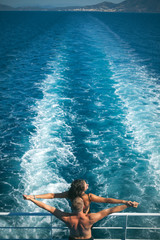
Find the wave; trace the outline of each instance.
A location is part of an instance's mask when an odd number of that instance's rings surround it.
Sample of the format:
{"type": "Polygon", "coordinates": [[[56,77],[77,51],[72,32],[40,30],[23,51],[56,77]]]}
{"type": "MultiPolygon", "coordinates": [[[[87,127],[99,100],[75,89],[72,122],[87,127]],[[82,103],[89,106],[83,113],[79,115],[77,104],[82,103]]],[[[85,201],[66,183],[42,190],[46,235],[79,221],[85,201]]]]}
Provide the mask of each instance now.
{"type": "MultiPolygon", "coordinates": [[[[147,69],[145,61],[138,56],[132,47],[107,26],[95,18],[88,15],[79,18],[69,17],[70,22],[56,31],[58,38],[56,39],[54,27],[47,34],[47,42],[41,53],[45,52],[45,61],[47,58],[47,67],[42,67],[43,77],[35,86],[42,94],[34,97],[35,101],[29,102],[32,115],[30,137],[27,144],[28,148],[21,158],[20,184],[18,189],[13,189],[17,211],[37,211],[35,206],[31,203],[18,198],[23,189],[26,194],[38,194],[50,192],[59,192],[67,190],[71,181],[76,178],[83,178],[90,182],[90,191],[98,195],[109,197],[137,200],[141,203],[140,211],[145,211],[150,195],[152,195],[152,203],[148,206],[147,211],[157,211],[159,191],[159,137],[158,133],[159,127],[159,87],[157,79],[147,69]],[[43,50],[50,48],[47,52],[43,50]],[[54,35],[55,39],[51,40],[54,35]]],[[[66,211],[70,210],[68,200],[44,200],[44,201],[66,211]]],[[[102,206],[96,205],[93,210],[99,210],[102,206]]],[[[39,224],[33,220],[34,225],[39,224]]],[[[107,224],[105,220],[102,224],[107,224]]]]}

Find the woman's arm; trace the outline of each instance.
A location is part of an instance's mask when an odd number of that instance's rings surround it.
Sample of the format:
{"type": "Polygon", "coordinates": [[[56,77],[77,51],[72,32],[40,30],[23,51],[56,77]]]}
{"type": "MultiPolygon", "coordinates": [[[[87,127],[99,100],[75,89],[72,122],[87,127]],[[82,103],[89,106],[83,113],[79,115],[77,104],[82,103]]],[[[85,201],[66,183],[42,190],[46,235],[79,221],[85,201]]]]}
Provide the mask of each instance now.
{"type": "Polygon", "coordinates": [[[90,199],[90,201],[101,203],[108,203],[117,204],[121,203],[130,205],[131,207],[131,201],[122,200],[110,198],[106,198],[94,195],[95,194],[90,193],[89,195],[90,199]]]}
{"type": "Polygon", "coordinates": [[[33,199],[39,198],[40,199],[46,199],[61,198],[68,198],[68,190],[67,192],[57,193],[51,193],[36,195],[25,195],[33,199]]]}

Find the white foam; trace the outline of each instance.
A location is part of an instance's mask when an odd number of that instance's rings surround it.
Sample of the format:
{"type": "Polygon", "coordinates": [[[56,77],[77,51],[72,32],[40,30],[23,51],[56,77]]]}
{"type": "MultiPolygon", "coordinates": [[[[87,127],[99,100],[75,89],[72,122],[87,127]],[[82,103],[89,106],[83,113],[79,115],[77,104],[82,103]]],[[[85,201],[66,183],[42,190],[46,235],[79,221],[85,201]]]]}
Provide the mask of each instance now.
{"type": "MultiPolygon", "coordinates": [[[[24,171],[24,174],[21,183],[24,187],[26,194],[41,194],[54,191],[59,192],[66,191],[68,188],[68,184],[60,174],[59,169],[62,166],[78,165],[78,164],[72,150],[72,142],[70,138],[70,144],[65,143],[61,137],[59,133],[61,133],[65,136],[70,137],[71,132],[70,128],[65,121],[65,113],[61,104],[61,101],[72,101],[72,99],[61,96],[61,89],[65,86],[60,82],[64,80],[62,75],[61,75],[63,60],[62,56],[58,56],[56,61],[48,63],[48,68],[52,69],[51,75],[46,75],[46,77],[42,83],[39,87],[43,93],[43,97],[41,100],[37,100],[33,109],[35,111],[36,115],[31,124],[37,129],[31,136],[29,141],[30,143],[30,149],[24,154],[22,158],[22,162],[21,166],[24,171]],[[52,168],[49,168],[50,164],[52,164],[52,168]]],[[[26,209],[26,207],[33,210],[35,208],[32,204],[25,201],[23,204],[23,208],[26,209]]],[[[61,205],[67,206],[67,203],[61,205]]]]}
{"type": "MultiPolygon", "coordinates": [[[[96,48],[97,52],[102,52],[106,55],[103,60],[107,63],[112,74],[113,87],[114,92],[117,96],[117,106],[123,111],[120,118],[126,132],[121,136],[114,128],[110,127],[102,133],[105,134],[115,131],[116,136],[119,135],[118,138],[123,138],[127,144],[128,148],[131,148],[131,153],[137,153],[138,159],[130,159],[130,151],[128,154],[128,159],[121,159],[121,155],[119,153],[121,149],[115,149],[114,156],[115,157],[109,156],[108,165],[105,164],[104,157],[105,151],[101,145],[107,146],[107,144],[117,147],[115,140],[111,141],[111,144],[103,141],[99,135],[98,139],[92,136],[90,127],[87,131],[91,133],[85,141],[88,145],[87,152],[91,154],[98,160],[99,159],[104,163],[103,167],[94,168],[93,173],[96,179],[95,181],[101,185],[106,187],[109,191],[112,190],[112,185],[117,184],[114,180],[119,177],[114,175],[114,169],[118,169],[116,172],[119,176],[119,172],[123,169],[121,174],[125,173],[122,163],[129,162],[134,163],[137,167],[130,168],[130,173],[134,181],[134,185],[138,192],[139,190],[139,196],[143,196],[144,191],[147,187],[147,176],[149,176],[153,183],[153,187],[157,192],[157,197],[160,189],[159,168],[160,170],[160,147],[159,149],[160,137],[159,131],[160,127],[159,121],[160,105],[160,87],[157,83],[157,79],[154,74],[149,73],[145,65],[146,59],[140,59],[132,48],[107,26],[97,19],[93,17],[92,20],[94,23],[94,28],[89,28],[89,24],[84,30],[84,33],[88,39],[95,39],[89,43],[91,46],[96,48]],[[138,161],[146,163],[146,175],[142,168],[143,176],[141,176],[141,163],[138,161]],[[109,173],[113,171],[113,174],[105,177],[105,172],[109,173]],[[107,182],[109,177],[111,184],[107,182]],[[103,154],[98,154],[101,150],[103,154]]],[[[98,107],[103,107],[103,101],[99,99],[93,103],[98,107]]],[[[95,89],[102,88],[93,83],[93,85],[95,89]]],[[[97,110],[96,114],[100,116],[96,117],[101,119],[101,116],[97,110]]],[[[114,116],[109,116],[111,120],[114,116]]],[[[106,88],[106,96],[108,94],[106,88]]],[[[101,190],[103,193],[103,186],[101,190]]]]}
{"type": "Polygon", "coordinates": [[[106,51],[107,58],[109,58],[111,71],[113,72],[112,78],[115,83],[114,88],[115,88],[115,92],[121,101],[122,107],[126,115],[122,123],[126,126],[127,130],[126,134],[131,134],[133,138],[133,148],[140,153],[144,155],[147,154],[151,168],[156,168],[155,172],[154,170],[155,185],[158,191],[160,184],[159,177],[157,173],[159,173],[160,163],[158,160],[160,155],[159,144],[160,140],[159,129],[159,109],[160,103],[159,99],[160,93],[160,89],[157,85],[157,79],[150,75],[144,65],[141,65],[141,61],[139,61],[138,56],[132,54],[130,51],[128,52],[120,46],[115,52],[114,45],[114,41],[110,47],[111,55],[108,56],[108,51],[106,51]],[[117,64],[117,57],[119,58],[118,61],[121,64],[117,64]],[[124,57],[128,61],[124,62],[124,57]],[[116,55],[118,50],[118,56],[116,55]]]}

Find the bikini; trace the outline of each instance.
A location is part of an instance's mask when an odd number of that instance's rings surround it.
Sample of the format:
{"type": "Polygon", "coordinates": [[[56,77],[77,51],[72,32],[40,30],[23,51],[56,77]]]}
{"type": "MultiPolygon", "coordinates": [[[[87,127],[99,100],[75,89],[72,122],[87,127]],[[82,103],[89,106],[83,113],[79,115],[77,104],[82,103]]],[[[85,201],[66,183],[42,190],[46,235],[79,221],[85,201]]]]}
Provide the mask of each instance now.
{"type": "MultiPolygon", "coordinates": [[[[88,206],[88,208],[84,211],[85,213],[87,212],[87,213],[91,213],[91,211],[90,211],[90,205],[88,206]],[[89,211],[88,210],[89,209],[89,211]],[[88,212],[87,211],[88,211],[88,212]]],[[[87,196],[88,196],[88,199],[90,204],[91,203],[90,195],[88,193],[87,196]]],[[[84,209],[85,209],[85,206],[84,206],[84,209]]],[[[85,195],[85,194],[84,194],[85,195]]]]}

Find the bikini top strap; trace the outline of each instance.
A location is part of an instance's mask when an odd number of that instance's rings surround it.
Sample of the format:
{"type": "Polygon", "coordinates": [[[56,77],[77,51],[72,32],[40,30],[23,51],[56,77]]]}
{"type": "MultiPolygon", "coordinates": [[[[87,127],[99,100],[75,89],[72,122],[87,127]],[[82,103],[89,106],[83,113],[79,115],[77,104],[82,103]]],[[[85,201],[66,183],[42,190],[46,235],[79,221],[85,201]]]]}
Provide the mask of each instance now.
{"type": "Polygon", "coordinates": [[[88,195],[88,199],[90,203],[91,202],[91,198],[90,194],[86,194],[88,195]]]}

